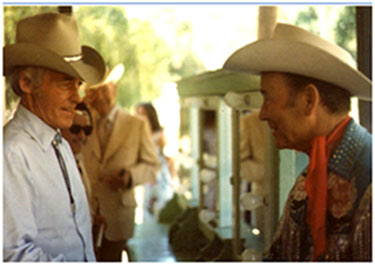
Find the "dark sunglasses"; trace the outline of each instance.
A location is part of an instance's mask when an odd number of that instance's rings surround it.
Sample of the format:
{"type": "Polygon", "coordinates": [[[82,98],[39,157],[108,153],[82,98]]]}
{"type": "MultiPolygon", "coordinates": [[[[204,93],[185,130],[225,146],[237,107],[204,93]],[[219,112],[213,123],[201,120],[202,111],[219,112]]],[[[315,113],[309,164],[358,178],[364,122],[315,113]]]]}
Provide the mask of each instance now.
{"type": "Polygon", "coordinates": [[[85,135],[87,136],[90,135],[93,129],[93,127],[91,126],[87,126],[83,127],[79,125],[73,124],[69,129],[71,133],[75,134],[79,134],[81,131],[82,130],[83,130],[85,135]]]}

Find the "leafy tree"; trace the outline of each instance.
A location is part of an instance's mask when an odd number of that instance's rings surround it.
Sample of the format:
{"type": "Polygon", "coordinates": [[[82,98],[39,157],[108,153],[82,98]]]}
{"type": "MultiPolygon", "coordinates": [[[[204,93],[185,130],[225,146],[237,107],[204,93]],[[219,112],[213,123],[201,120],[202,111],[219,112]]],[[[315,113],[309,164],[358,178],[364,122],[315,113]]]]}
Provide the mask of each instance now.
{"type": "Polygon", "coordinates": [[[355,6],[345,6],[340,14],[336,25],[334,29],[335,33],[335,42],[342,47],[348,51],[355,59],[357,58],[356,47],[356,15],[355,6]]]}
{"type": "MultiPolygon", "coordinates": [[[[75,12],[82,29],[81,34],[83,42],[93,46],[102,54],[108,66],[112,68],[119,63],[125,64],[125,73],[118,84],[119,88],[117,100],[123,106],[128,108],[135,105],[141,101],[150,101],[159,96],[163,85],[168,82],[178,79],[187,74],[195,74],[201,69],[199,60],[192,53],[189,46],[181,55],[181,61],[184,62],[173,68],[175,60],[174,52],[168,46],[154,31],[152,21],[136,19],[128,20],[126,17],[126,8],[122,7],[104,6],[106,7],[81,7],[75,12]]],[[[186,29],[177,35],[181,37],[185,34],[190,34],[192,28],[184,24],[180,26],[186,29]]]]}
{"type": "MultiPolygon", "coordinates": [[[[356,59],[356,15],[355,6],[345,6],[339,9],[339,14],[337,20],[338,21],[334,21],[332,29],[334,33],[334,42],[338,45],[345,49],[356,59]]],[[[320,32],[318,22],[319,18],[315,6],[308,6],[307,10],[299,12],[296,19],[295,24],[304,28],[314,33],[319,35],[320,32]]],[[[332,12],[337,12],[337,8],[333,9],[328,6],[326,8],[332,12]]]]}
{"type": "Polygon", "coordinates": [[[315,8],[311,6],[309,6],[306,11],[300,12],[298,13],[295,24],[312,32],[319,35],[319,29],[317,25],[318,21],[318,15],[315,8]]]}
{"type": "MultiPolygon", "coordinates": [[[[73,12],[78,21],[82,43],[97,49],[103,57],[107,66],[111,68],[120,63],[125,64],[125,74],[119,82],[118,100],[119,104],[127,108],[141,101],[149,101],[159,96],[164,83],[173,81],[183,77],[197,73],[203,69],[202,65],[191,50],[191,45],[184,43],[183,48],[173,52],[168,46],[154,31],[152,21],[135,19],[128,20],[123,6],[74,6],[73,12]]],[[[4,6],[4,36],[5,44],[14,43],[16,24],[22,18],[44,12],[58,12],[57,6],[4,6]]],[[[189,21],[176,25],[180,31],[176,33],[176,38],[189,36],[191,32],[189,21]]],[[[7,93],[7,107],[18,98],[8,88],[7,93]]]]}
{"type": "Polygon", "coordinates": [[[74,13],[80,26],[82,43],[95,47],[103,57],[107,66],[111,69],[116,65],[120,63],[124,64],[126,69],[123,77],[119,82],[118,100],[121,106],[126,106],[132,104],[132,99],[137,100],[139,95],[132,93],[128,93],[138,89],[137,81],[133,81],[139,79],[131,73],[133,69],[138,67],[137,54],[137,47],[131,43],[129,35],[129,21],[125,16],[122,7],[106,7],[87,6],[81,7],[74,13]],[[133,86],[131,88],[129,82],[132,79],[133,86]]]}
{"type": "Polygon", "coordinates": [[[177,28],[177,34],[179,37],[177,41],[177,50],[176,50],[172,60],[169,64],[169,71],[173,74],[181,78],[185,78],[204,71],[204,67],[202,63],[192,51],[190,48],[191,46],[191,24],[187,21],[183,21],[177,28]]]}

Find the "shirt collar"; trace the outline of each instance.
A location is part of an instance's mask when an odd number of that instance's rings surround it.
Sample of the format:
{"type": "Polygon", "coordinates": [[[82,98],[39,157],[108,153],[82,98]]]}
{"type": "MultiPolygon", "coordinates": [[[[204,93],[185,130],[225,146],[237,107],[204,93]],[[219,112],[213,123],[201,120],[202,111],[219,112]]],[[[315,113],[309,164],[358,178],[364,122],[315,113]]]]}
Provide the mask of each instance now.
{"type": "Polygon", "coordinates": [[[352,120],[349,124],[344,135],[340,141],[337,147],[332,154],[329,161],[328,166],[328,170],[332,171],[346,179],[349,179],[356,157],[365,144],[366,130],[357,124],[352,120]]]}
{"type": "Polygon", "coordinates": [[[112,123],[114,122],[117,111],[119,108],[119,107],[116,103],[114,106],[108,114],[106,118],[106,120],[111,122],[112,123]]]}
{"type": "Polygon", "coordinates": [[[17,117],[23,126],[25,131],[39,144],[45,152],[51,144],[57,132],[57,131],[48,125],[42,120],[37,116],[20,104],[19,105],[15,114],[14,117],[17,117]]]}

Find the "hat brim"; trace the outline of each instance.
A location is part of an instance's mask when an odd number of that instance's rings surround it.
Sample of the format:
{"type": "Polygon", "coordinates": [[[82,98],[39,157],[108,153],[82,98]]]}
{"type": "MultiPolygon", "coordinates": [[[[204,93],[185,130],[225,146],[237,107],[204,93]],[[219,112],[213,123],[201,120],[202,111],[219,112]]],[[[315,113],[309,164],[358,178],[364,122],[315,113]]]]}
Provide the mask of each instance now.
{"type": "Polygon", "coordinates": [[[371,92],[372,82],[360,72],[340,59],[325,51],[307,43],[284,40],[278,40],[264,39],[245,46],[234,53],[228,58],[223,67],[225,69],[256,74],[263,72],[285,72],[297,74],[314,78],[334,84],[346,89],[358,98],[366,101],[371,100],[371,92]]]}
{"type": "Polygon", "coordinates": [[[105,64],[103,59],[98,52],[97,52],[92,48],[88,46],[82,46],[82,60],[75,62],[67,62],[59,55],[51,51],[30,43],[19,43],[5,46],[3,51],[4,75],[9,75],[15,66],[36,66],[43,67],[64,73],[70,76],[81,79],[89,84],[95,84],[101,81],[105,73],[105,64]]]}

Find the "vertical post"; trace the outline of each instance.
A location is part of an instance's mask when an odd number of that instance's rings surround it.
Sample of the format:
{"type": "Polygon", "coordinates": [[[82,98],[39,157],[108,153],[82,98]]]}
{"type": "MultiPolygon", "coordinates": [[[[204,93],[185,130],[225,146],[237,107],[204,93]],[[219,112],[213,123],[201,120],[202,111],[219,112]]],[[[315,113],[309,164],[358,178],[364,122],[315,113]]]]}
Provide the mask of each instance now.
{"type": "Polygon", "coordinates": [[[62,14],[71,15],[72,15],[73,11],[73,6],[58,6],[58,12],[62,14]]]}
{"type": "MultiPolygon", "coordinates": [[[[267,204],[265,208],[265,216],[264,220],[266,228],[264,232],[264,245],[266,250],[270,247],[271,241],[278,222],[279,202],[279,153],[275,146],[273,135],[269,127],[266,127],[265,132],[265,171],[264,190],[266,197],[267,204]]],[[[278,7],[274,6],[259,6],[258,29],[258,39],[262,39],[269,38],[277,22],[278,12],[278,7]]]]}
{"type": "MultiPolygon", "coordinates": [[[[362,6],[360,7],[356,7],[356,12],[357,46],[357,53],[358,69],[363,73],[370,79],[372,80],[372,7],[370,6],[366,7],[362,6]]],[[[372,134],[372,102],[367,102],[359,99],[359,110],[360,124],[366,128],[372,134]]]]}
{"type": "Polygon", "coordinates": [[[201,166],[201,133],[200,135],[201,128],[201,124],[200,120],[201,120],[199,108],[195,107],[190,107],[190,131],[192,147],[192,157],[195,162],[191,170],[192,200],[191,199],[192,206],[198,206],[200,201],[200,191],[199,174],[201,166]]]}
{"type": "Polygon", "coordinates": [[[274,138],[270,128],[266,126],[265,131],[265,179],[264,183],[265,185],[264,189],[266,197],[265,217],[264,220],[266,228],[264,232],[264,246],[266,251],[270,247],[273,235],[275,231],[279,217],[279,153],[275,146],[274,138]]]}
{"type": "Polygon", "coordinates": [[[232,109],[232,124],[231,122],[232,130],[232,170],[233,200],[233,213],[234,217],[233,228],[233,254],[234,260],[240,260],[240,255],[242,250],[241,241],[241,224],[240,220],[241,216],[240,207],[240,188],[241,184],[240,173],[239,137],[240,137],[239,130],[239,111],[235,109],[232,109]]]}
{"type": "Polygon", "coordinates": [[[220,207],[219,226],[222,227],[232,227],[232,193],[233,195],[232,187],[230,184],[231,180],[233,164],[232,163],[233,150],[232,145],[232,122],[231,124],[232,116],[232,109],[225,104],[221,98],[219,104],[217,113],[218,123],[218,153],[218,163],[219,185],[219,203],[220,207]]]}
{"type": "Polygon", "coordinates": [[[258,40],[264,39],[270,37],[275,26],[277,22],[278,11],[278,7],[276,6],[260,6],[259,8],[258,21],[258,40]]]}
{"type": "Polygon", "coordinates": [[[6,120],[6,88],[7,90],[6,84],[5,77],[1,78],[3,79],[3,113],[2,117],[3,119],[2,124],[4,127],[6,120]]]}

